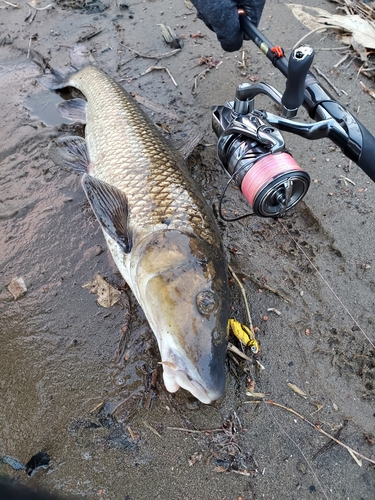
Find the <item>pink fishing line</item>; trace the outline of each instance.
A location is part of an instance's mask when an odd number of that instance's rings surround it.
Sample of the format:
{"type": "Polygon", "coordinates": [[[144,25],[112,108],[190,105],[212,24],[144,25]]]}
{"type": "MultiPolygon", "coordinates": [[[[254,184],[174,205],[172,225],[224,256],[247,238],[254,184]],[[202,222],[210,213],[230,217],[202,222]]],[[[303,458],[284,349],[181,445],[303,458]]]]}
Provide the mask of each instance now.
{"type": "Polygon", "coordinates": [[[241,185],[241,190],[244,195],[253,208],[256,197],[262,189],[273,180],[280,175],[297,170],[302,172],[301,168],[290,154],[283,152],[284,153],[270,154],[256,162],[245,175],[241,185]]]}

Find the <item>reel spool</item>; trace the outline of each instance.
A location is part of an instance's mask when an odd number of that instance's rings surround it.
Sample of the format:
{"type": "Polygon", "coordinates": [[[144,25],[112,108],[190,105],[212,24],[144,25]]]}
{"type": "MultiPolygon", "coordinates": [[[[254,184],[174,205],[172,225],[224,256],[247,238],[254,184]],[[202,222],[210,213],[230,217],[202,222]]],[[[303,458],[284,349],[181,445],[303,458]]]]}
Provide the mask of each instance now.
{"type": "Polygon", "coordinates": [[[286,152],[266,155],[255,163],[247,170],[240,187],[241,190],[256,215],[266,217],[281,217],[304,197],[310,185],[310,178],[308,174],[304,172],[290,154],[286,152]]]}
{"type": "Polygon", "coordinates": [[[229,184],[233,181],[248,201],[253,211],[253,215],[264,217],[282,217],[304,197],[310,185],[310,177],[307,172],[303,171],[291,155],[286,149],[283,137],[278,130],[273,127],[257,114],[252,114],[242,117],[241,121],[233,119],[231,102],[225,106],[216,108],[213,115],[213,128],[219,138],[218,143],[218,157],[230,178],[221,196],[221,203],[229,184]]]}

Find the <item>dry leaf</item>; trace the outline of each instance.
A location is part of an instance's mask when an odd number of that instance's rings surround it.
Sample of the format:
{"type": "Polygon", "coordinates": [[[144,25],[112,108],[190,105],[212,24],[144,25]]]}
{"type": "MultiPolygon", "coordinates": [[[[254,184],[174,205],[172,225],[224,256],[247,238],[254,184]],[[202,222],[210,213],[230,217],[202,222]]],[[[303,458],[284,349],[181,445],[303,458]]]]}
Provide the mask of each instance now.
{"type": "Polygon", "coordinates": [[[121,292],[108,283],[107,281],[98,274],[97,274],[92,281],[82,286],[89,290],[93,294],[98,294],[97,303],[101,306],[107,308],[111,307],[119,302],[121,296],[121,292]]]}
{"type": "Polygon", "coordinates": [[[311,404],[315,406],[316,406],[317,410],[314,411],[314,413],[319,412],[324,406],[324,404],[316,401],[311,401],[311,404]]]}
{"type": "Polygon", "coordinates": [[[191,1],[189,0],[184,0],[184,3],[186,7],[190,10],[193,10],[194,8],[194,7],[191,1]]]}
{"type": "Polygon", "coordinates": [[[13,296],[15,300],[19,297],[26,293],[27,289],[24,279],[21,277],[16,277],[18,278],[13,278],[7,287],[9,291],[13,296]]]}
{"type": "Polygon", "coordinates": [[[227,472],[227,468],[226,468],[223,466],[218,466],[214,468],[213,471],[214,472],[220,473],[227,472]]]}
{"type": "Polygon", "coordinates": [[[307,399],[307,397],[306,393],[299,388],[294,384],[288,382],[287,384],[289,388],[290,388],[297,394],[306,399],[307,399]]]}
{"type": "Polygon", "coordinates": [[[298,4],[286,4],[292,11],[292,12],[297,19],[308,28],[311,30],[316,30],[320,28],[323,30],[328,28],[323,26],[318,22],[317,18],[312,15],[307,11],[311,11],[318,15],[324,16],[328,12],[324,10],[319,8],[312,8],[298,4]]]}
{"type": "Polygon", "coordinates": [[[188,463],[188,464],[190,467],[194,465],[195,463],[200,462],[201,462],[202,458],[202,454],[197,452],[196,452],[189,458],[188,463]]]}
{"type": "Polygon", "coordinates": [[[368,49],[375,49],[375,27],[371,21],[362,18],[358,15],[343,15],[331,14],[325,10],[313,7],[308,7],[297,4],[287,4],[297,19],[310,29],[315,30],[320,27],[323,29],[332,29],[338,31],[343,31],[346,35],[346,41],[348,32],[350,35],[350,43],[355,42],[368,49]]]}

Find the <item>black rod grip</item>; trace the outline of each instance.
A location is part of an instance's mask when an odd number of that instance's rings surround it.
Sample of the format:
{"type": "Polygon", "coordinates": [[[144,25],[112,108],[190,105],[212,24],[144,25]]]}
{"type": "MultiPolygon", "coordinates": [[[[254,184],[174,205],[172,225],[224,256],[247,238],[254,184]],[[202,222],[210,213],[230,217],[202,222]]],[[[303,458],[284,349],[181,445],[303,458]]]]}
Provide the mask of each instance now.
{"type": "Polygon", "coordinates": [[[314,57],[314,51],[311,47],[303,46],[294,50],[289,58],[288,69],[288,73],[285,91],[282,98],[282,103],[285,108],[289,110],[297,110],[304,100],[305,80],[314,57]]]}
{"type": "Polygon", "coordinates": [[[356,120],[361,132],[362,136],[362,150],[359,159],[356,164],[375,182],[375,137],[364,127],[362,123],[356,120]]]}

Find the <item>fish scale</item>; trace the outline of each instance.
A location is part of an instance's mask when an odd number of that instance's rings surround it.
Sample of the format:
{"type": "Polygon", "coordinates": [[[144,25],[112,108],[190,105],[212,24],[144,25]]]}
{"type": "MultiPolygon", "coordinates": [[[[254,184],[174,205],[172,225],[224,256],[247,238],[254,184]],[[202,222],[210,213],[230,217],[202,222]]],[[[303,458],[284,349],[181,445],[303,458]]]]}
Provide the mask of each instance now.
{"type": "Polygon", "coordinates": [[[200,237],[214,245],[218,238],[214,233],[215,224],[205,202],[193,183],[187,170],[178,154],[173,151],[154,127],[150,129],[150,122],[130,96],[126,94],[122,88],[96,67],[89,66],[75,74],[70,80],[71,85],[79,89],[85,96],[88,102],[86,134],[86,139],[92,164],[90,171],[95,177],[117,187],[127,194],[129,205],[129,222],[131,226],[163,223],[168,218],[170,227],[183,227],[198,231],[200,237]]]}

